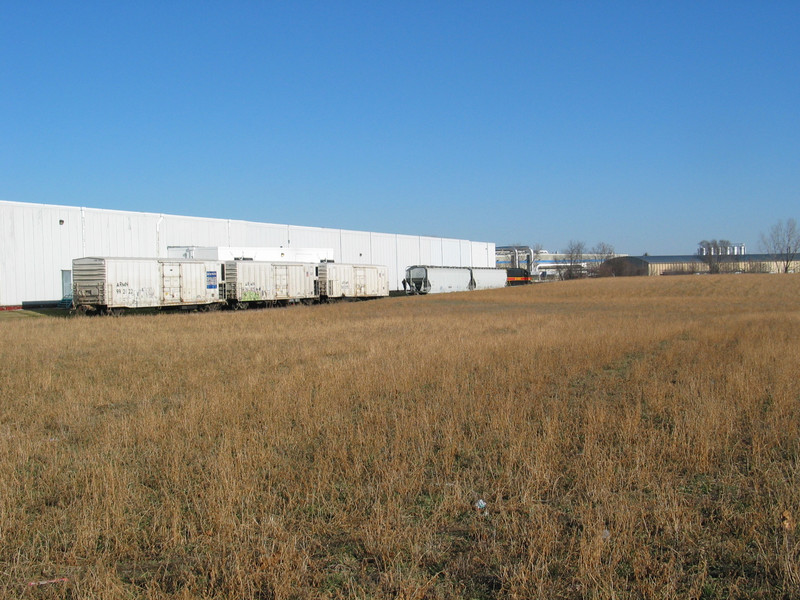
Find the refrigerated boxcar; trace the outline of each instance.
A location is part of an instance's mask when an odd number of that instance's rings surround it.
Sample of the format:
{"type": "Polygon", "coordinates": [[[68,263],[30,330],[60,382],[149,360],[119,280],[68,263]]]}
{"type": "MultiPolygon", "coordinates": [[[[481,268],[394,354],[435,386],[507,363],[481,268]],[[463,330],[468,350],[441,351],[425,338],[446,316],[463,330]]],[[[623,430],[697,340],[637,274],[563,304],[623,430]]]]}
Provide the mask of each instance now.
{"type": "Polygon", "coordinates": [[[160,307],[206,307],[219,304],[224,299],[220,294],[220,277],[222,266],[221,262],[167,259],[134,258],[85,257],[73,260],[73,303],[76,308],[85,311],[114,312],[126,309],[160,307]]]}
{"type": "Polygon", "coordinates": [[[318,298],[316,267],[315,263],[267,262],[245,261],[225,261],[226,296],[229,304],[235,308],[245,308],[250,305],[263,306],[287,304],[291,302],[312,302],[318,298]]]}
{"type": "Polygon", "coordinates": [[[325,300],[331,300],[348,298],[355,299],[377,298],[389,296],[388,268],[384,266],[370,265],[361,265],[327,262],[321,262],[318,267],[320,299],[325,300]]]}

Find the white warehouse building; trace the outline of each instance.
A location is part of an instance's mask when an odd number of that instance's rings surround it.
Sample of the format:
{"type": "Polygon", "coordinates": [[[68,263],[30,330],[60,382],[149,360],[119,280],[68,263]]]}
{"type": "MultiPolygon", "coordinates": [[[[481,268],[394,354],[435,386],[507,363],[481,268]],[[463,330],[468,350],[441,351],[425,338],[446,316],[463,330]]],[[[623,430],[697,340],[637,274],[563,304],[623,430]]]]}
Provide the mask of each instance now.
{"type": "Polygon", "coordinates": [[[4,307],[60,301],[71,294],[72,259],[89,256],[108,257],[169,257],[168,248],[177,246],[291,248],[332,248],[334,262],[385,265],[388,269],[391,290],[399,290],[407,267],[413,265],[495,267],[495,243],[446,238],[264,223],[214,218],[204,218],[54,205],[0,201],[0,306],[4,307]]]}

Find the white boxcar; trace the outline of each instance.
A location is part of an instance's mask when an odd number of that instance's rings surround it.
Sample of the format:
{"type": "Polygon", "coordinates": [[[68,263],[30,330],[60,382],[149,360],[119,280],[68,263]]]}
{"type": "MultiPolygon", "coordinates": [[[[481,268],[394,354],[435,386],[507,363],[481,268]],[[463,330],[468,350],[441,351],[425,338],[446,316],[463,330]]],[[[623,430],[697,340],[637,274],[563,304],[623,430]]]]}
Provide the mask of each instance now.
{"type": "Polygon", "coordinates": [[[322,262],[318,266],[320,296],[327,298],[374,298],[385,297],[389,295],[388,268],[384,266],[347,264],[328,262],[322,262]]]}
{"type": "Polygon", "coordinates": [[[157,261],[161,264],[162,282],[162,306],[195,305],[203,305],[221,302],[219,287],[221,272],[221,263],[214,261],[164,259],[157,261]]]}
{"type": "Polygon", "coordinates": [[[241,306],[250,303],[284,303],[290,301],[312,300],[317,297],[316,284],[316,263],[259,262],[258,261],[229,261],[225,263],[225,277],[227,298],[229,302],[241,306]]]}
{"type": "Polygon", "coordinates": [[[470,291],[472,282],[471,269],[466,267],[410,266],[406,272],[406,281],[409,286],[408,292],[421,294],[454,292],[461,291],[470,291]]]}
{"type": "Polygon", "coordinates": [[[121,309],[178,306],[198,306],[220,303],[219,282],[221,262],[162,260],[151,258],[128,258],[86,257],[73,260],[73,302],[76,307],[100,311],[121,309]]]}
{"type": "Polygon", "coordinates": [[[93,309],[158,307],[161,302],[161,282],[160,265],[156,259],[110,258],[88,257],[72,260],[73,300],[76,307],[88,307],[93,309]]]}
{"type": "Polygon", "coordinates": [[[506,286],[508,277],[506,269],[480,268],[472,267],[473,289],[477,290],[488,289],[501,288],[506,286]]]}

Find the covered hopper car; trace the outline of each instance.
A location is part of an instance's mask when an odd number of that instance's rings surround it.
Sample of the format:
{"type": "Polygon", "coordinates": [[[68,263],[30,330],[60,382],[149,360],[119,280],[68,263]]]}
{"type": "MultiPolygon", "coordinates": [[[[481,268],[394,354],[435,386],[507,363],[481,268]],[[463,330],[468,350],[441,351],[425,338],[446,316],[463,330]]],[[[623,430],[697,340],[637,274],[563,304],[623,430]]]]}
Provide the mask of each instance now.
{"type": "Polygon", "coordinates": [[[407,268],[405,281],[406,293],[411,294],[419,294],[440,293],[498,288],[505,287],[507,282],[507,273],[505,269],[482,268],[472,267],[446,267],[415,265],[407,268]]]}

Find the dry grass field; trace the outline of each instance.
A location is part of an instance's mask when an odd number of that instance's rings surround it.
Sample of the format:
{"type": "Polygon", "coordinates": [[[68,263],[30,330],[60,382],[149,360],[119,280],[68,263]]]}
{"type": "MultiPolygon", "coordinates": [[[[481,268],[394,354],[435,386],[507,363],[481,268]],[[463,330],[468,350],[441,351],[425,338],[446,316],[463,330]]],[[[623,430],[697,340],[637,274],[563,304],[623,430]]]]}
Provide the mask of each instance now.
{"type": "Polygon", "coordinates": [[[136,315],[119,318],[0,319],[0,596],[31,598],[204,598],[249,599],[374,598],[436,599],[455,598],[800,598],[800,291],[800,276],[747,275],[589,280],[472,293],[233,313],[136,315]]]}

